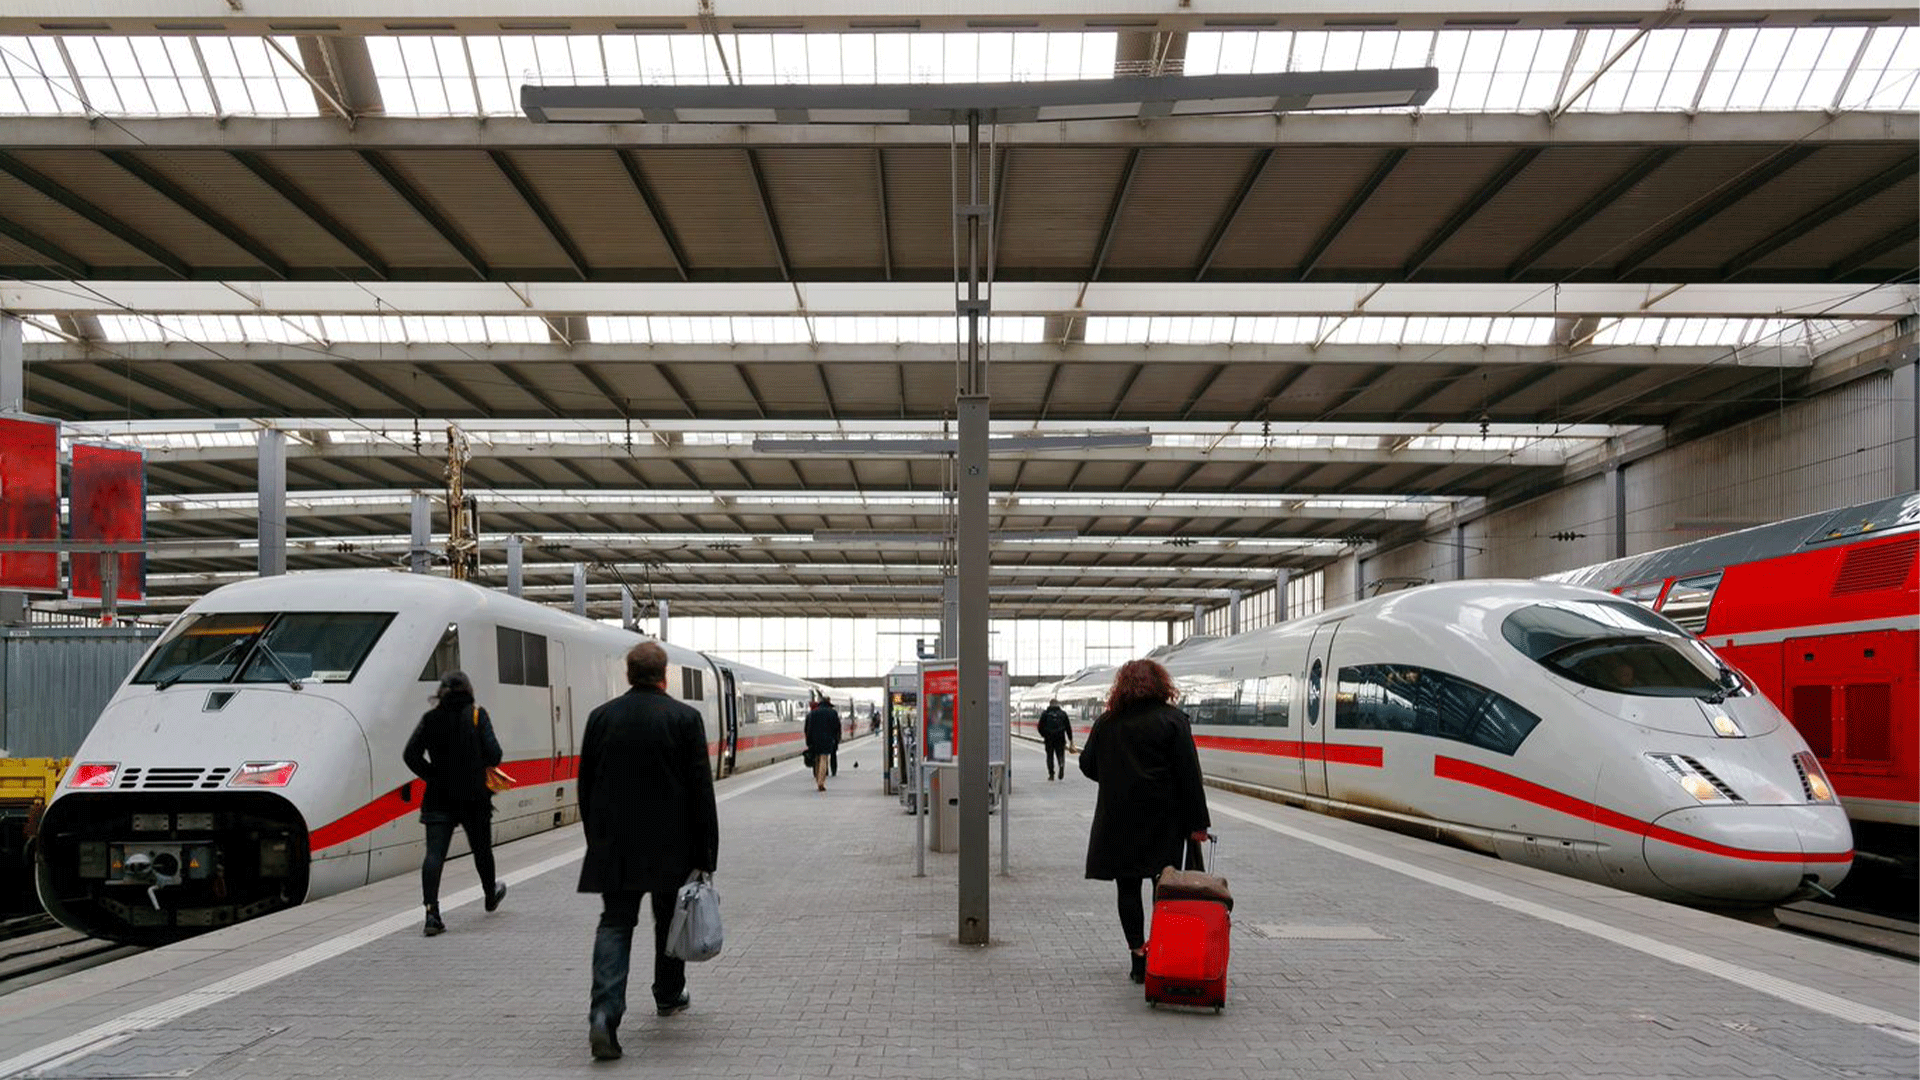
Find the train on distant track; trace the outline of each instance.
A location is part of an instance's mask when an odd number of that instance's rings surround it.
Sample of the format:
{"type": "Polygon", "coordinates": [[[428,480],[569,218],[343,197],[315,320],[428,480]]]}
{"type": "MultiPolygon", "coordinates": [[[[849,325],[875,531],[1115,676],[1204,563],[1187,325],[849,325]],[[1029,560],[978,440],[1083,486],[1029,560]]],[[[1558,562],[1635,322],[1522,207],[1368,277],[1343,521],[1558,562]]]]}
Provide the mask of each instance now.
{"type": "MultiPolygon", "coordinates": [[[[375,571],[340,571],[260,579],[222,587],[190,606],[153,646],[106,706],[45,810],[34,844],[35,885],[44,908],[64,925],[100,937],[146,946],[175,940],[419,868],[425,840],[415,817],[423,787],[402,762],[402,749],[444,673],[465,670],[491,716],[514,788],[495,797],[494,840],[503,841],[576,822],[579,745],[590,710],[627,689],[622,657],[642,636],[464,582],[424,575],[375,571]]],[[[824,687],[662,642],[669,656],[668,689],[704,716],[715,777],[801,753],[806,706],[824,687]]]]}
{"type": "MultiPolygon", "coordinates": [[[[1855,854],[1849,822],[1810,746],[1753,682],[1670,619],[1608,593],[1548,582],[1486,580],[1431,585],[1385,595],[1258,631],[1185,643],[1162,654],[1191,719],[1204,773],[1297,805],[1363,820],[1650,896],[1709,906],[1763,906],[1830,891],[1848,875],[1855,854]]],[[[1017,722],[1027,735],[1049,699],[1058,699],[1084,737],[1103,707],[1114,669],[1095,667],[1055,684],[1027,688],[1016,701],[1017,722]]]]}
{"type": "Polygon", "coordinates": [[[1610,591],[1660,613],[1699,636],[1755,683],[1792,721],[1830,775],[1864,850],[1888,853],[1911,863],[1920,840],[1920,624],[1920,493],[1909,494],[1765,525],[1550,576],[1554,580],[1610,591]]]}

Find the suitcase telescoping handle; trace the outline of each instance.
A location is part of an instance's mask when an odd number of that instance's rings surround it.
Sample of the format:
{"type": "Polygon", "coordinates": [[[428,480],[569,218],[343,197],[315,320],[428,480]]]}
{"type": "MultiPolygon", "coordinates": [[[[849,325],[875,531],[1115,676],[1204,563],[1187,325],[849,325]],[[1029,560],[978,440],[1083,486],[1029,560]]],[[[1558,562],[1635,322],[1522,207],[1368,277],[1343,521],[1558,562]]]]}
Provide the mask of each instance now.
{"type": "MultiPolygon", "coordinates": [[[[1208,843],[1203,872],[1216,873],[1218,836],[1209,830],[1206,834],[1208,843]]],[[[1196,846],[1189,837],[1181,844],[1181,850],[1182,859],[1180,869],[1186,871],[1189,852],[1196,846]]]]}

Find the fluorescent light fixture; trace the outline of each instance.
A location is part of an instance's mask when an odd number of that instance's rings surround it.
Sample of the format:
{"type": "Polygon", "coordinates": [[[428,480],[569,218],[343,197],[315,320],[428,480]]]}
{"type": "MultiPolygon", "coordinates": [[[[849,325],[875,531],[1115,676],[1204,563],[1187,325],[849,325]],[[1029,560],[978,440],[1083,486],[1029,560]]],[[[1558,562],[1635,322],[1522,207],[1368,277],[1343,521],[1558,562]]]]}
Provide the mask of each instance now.
{"type": "MultiPolygon", "coordinates": [[[[895,456],[941,456],[957,453],[958,441],[950,438],[902,439],[778,439],[756,438],[751,446],[755,452],[781,455],[871,453],[895,456]]],[[[1116,432],[1083,436],[1014,436],[988,439],[988,453],[1015,452],[1074,451],[1105,449],[1146,448],[1152,446],[1152,436],[1146,432],[1116,432]]]]}
{"type": "Polygon", "coordinates": [[[1417,68],[1204,76],[1161,76],[1017,83],[937,84],[695,86],[688,85],[554,86],[522,85],[521,106],[528,118],[541,123],[670,123],[953,124],[976,114],[985,123],[1011,123],[1152,118],[1167,115],[1251,114],[1374,106],[1416,106],[1425,102],[1439,85],[1437,68],[1417,68]]]}

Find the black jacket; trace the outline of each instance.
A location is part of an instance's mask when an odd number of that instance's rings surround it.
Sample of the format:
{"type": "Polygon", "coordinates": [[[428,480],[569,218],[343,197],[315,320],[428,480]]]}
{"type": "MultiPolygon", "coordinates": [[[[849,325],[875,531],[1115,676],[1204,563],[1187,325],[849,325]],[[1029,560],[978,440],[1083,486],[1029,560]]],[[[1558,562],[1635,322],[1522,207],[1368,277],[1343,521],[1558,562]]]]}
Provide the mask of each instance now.
{"type": "Polygon", "coordinates": [[[423,812],[440,812],[492,798],[484,780],[487,767],[500,764],[503,755],[486,709],[477,707],[470,695],[451,695],[423,715],[403,750],[403,758],[409,769],[426,783],[420,806],[423,812]]]}
{"type": "Polygon", "coordinates": [[[591,711],[583,736],[577,785],[587,846],[577,890],[583,892],[644,891],[679,885],[693,869],[712,871],[717,867],[718,824],[705,726],[699,712],[654,687],[637,687],[591,711]]]}
{"type": "Polygon", "coordinates": [[[1039,735],[1048,743],[1060,743],[1071,739],[1071,726],[1068,716],[1064,710],[1057,706],[1049,706],[1041,715],[1036,726],[1039,735]]]}
{"type": "Polygon", "coordinates": [[[806,749],[816,754],[829,754],[835,751],[840,741],[840,716],[830,702],[823,702],[808,713],[804,728],[806,749]]]}
{"type": "Polygon", "coordinates": [[[1087,854],[1085,877],[1097,879],[1150,878],[1169,865],[1178,866],[1185,836],[1211,825],[1188,716],[1170,704],[1142,704],[1117,714],[1108,712],[1096,720],[1079,754],[1080,771],[1099,785],[1087,854]]]}

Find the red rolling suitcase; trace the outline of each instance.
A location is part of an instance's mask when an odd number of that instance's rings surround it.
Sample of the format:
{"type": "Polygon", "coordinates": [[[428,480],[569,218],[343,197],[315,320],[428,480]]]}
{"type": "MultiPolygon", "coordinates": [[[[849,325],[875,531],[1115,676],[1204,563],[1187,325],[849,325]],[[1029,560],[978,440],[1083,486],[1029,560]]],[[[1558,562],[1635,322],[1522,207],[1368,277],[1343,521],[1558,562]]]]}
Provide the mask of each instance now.
{"type": "MultiPolygon", "coordinates": [[[[1230,900],[1185,898],[1194,895],[1190,880],[1178,888],[1157,888],[1146,961],[1145,998],[1150,1003],[1222,1008],[1225,1002],[1227,969],[1230,950],[1230,900]]],[[[1229,896],[1224,878],[1215,877],[1218,895],[1229,896]]]]}

